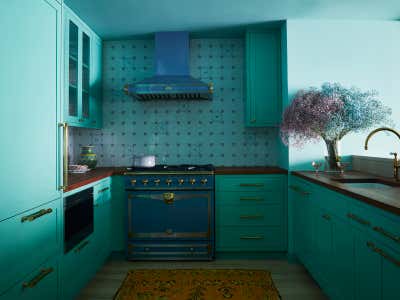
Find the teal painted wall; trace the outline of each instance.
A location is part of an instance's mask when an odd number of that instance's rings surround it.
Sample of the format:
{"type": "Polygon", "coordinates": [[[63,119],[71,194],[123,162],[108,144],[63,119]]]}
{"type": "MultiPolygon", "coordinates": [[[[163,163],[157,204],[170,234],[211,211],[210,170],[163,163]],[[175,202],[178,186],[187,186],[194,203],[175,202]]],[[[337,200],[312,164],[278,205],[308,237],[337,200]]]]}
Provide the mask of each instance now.
{"type": "Polygon", "coordinates": [[[132,165],[133,154],[156,154],[160,163],[176,164],[181,163],[212,163],[216,165],[278,165],[279,151],[278,130],[274,128],[246,128],[244,124],[244,39],[195,39],[191,40],[190,66],[192,75],[206,82],[213,82],[215,87],[214,101],[157,101],[141,102],[125,95],[122,90],[124,84],[135,82],[153,74],[153,54],[154,44],[153,40],[133,40],[111,41],[104,43],[103,74],[103,130],[76,129],[71,131],[72,160],[76,160],[80,145],[93,144],[98,155],[100,166],[123,166],[132,165]]]}
{"type": "MultiPolygon", "coordinates": [[[[400,22],[368,21],[333,21],[287,20],[287,44],[288,96],[290,100],[298,89],[307,88],[311,86],[319,86],[325,82],[339,82],[346,86],[354,85],[362,89],[374,89],[378,91],[384,103],[393,109],[393,118],[396,124],[396,128],[400,130],[400,100],[399,96],[400,78],[399,74],[400,66],[400,22]]],[[[394,136],[381,134],[370,141],[370,151],[364,151],[363,144],[367,133],[347,135],[340,144],[341,155],[353,154],[384,157],[388,157],[388,151],[400,151],[400,143],[394,136]]],[[[311,168],[310,161],[323,158],[325,145],[320,143],[306,145],[303,149],[290,148],[289,155],[290,168],[295,169],[311,168]]]]}

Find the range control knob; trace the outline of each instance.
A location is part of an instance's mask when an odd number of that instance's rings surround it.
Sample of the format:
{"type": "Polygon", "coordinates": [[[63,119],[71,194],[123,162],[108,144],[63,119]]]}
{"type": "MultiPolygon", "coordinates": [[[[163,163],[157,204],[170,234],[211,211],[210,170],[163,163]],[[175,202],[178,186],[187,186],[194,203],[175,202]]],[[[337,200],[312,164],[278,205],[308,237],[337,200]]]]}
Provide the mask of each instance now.
{"type": "Polygon", "coordinates": [[[172,181],[172,179],[166,179],[166,183],[168,186],[171,185],[172,181]]]}
{"type": "Polygon", "coordinates": [[[143,179],[142,181],[143,185],[147,185],[149,182],[149,180],[147,179],[143,179]]]}
{"type": "Polygon", "coordinates": [[[132,179],[131,182],[132,185],[136,185],[137,180],[136,179],[132,179]]]}
{"type": "Polygon", "coordinates": [[[160,183],[160,179],[155,179],[154,182],[154,184],[158,186],[160,183]]]}
{"type": "Polygon", "coordinates": [[[179,179],[178,181],[179,185],[182,185],[184,183],[184,179],[179,179]]]}
{"type": "Polygon", "coordinates": [[[204,178],[202,179],[201,180],[201,184],[204,185],[209,181],[205,178],[204,178]]]}
{"type": "Polygon", "coordinates": [[[192,180],[191,178],[189,182],[193,185],[195,184],[196,180],[197,179],[192,178],[192,180]]]}

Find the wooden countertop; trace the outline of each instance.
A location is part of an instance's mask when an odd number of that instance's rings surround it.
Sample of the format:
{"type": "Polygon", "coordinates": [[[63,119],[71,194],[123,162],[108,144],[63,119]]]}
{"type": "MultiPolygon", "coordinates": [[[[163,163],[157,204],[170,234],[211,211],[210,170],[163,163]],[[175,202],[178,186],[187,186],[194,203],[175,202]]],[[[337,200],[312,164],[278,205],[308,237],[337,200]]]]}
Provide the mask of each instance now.
{"type": "MultiPolygon", "coordinates": [[[[66,190],[66,192],[76,189],[83,186],[100,180],[107,177],[114,175],[123,175],[127,168],[121,167],[100,167],[83,174],[68,174],[68,187],[66,190]]],[[[251,167],[233,167],[222,166],[218,167],[215,167],[215,175],[224,175],[255,174],[287,174],[287,170],[276,167],[259,166],[251,167]]]]}
{"type": "Polygon", "coordinates": [[[218,175],[238,175],[243,174],[247,175],[252,174],[287,174],[287,170],[278,167],[258,166],[253,166],[245,167],[247,166],[237,167],[233,167],[221,166],[219,167],[215,167],[215,174],[218,175]]]}
{"type": "Polygon", "coordinates": [[[382,177],[380,177],[365,173],[353,171],[347,172],[343,175],[335,174],[327,174],[321,173],[317,175],[312,171],[295,171],[290,174],[292,174],[314,183],[356,199],[384,210],[388,211],[397,215],[400,215],[400,183],[395,182],[394,179],[382,177]],[[352,187],[337,181],[339,179],[346,179],[361,180],[365,179],[376,180],[388,183],[389,185],[393,185],[393,187],[379,189],[367,188],[360,188],[352,187]]]}

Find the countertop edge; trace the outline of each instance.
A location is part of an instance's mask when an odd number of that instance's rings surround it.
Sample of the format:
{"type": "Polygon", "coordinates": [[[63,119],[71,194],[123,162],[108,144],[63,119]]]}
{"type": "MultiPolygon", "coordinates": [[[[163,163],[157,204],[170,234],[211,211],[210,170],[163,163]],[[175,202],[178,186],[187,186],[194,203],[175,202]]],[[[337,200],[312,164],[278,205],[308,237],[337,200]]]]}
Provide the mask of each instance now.
{"type": "Polygon", "coordinates": [[[288,171],[282,168],[278,167],[268,167],[258,166],[250,167],[243,166],[239,167],[215,167],[215,172],[214,170],[215,175],[242,175],[261,174],[288,174],[288,171]]]}
{"type": "Polygon", "coordinates": [[[313,183],[327,188],[334,191],[350,197],[368,204],[386,211],[400,216],[400,208],[385,203],[376,199],[371,198],[339,187],[330,184],[326,182],[320,181],[308,176],[300,171],[293,171],[289,174],[296,176],[313,183]]]}

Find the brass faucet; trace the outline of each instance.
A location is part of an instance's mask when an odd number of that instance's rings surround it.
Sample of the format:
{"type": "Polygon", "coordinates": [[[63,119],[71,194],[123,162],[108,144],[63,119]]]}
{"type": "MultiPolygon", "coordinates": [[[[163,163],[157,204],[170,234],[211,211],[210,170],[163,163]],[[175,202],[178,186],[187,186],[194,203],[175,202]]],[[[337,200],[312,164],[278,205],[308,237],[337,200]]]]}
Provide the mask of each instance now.
{"type": "MultiPolygon", "coordinates": [[[[400,140],[400,133],[397,131],[391,128],[386,127],[382,127],[374,130],[369,133],[365,141],[365,145],[364,146],[365,150],[368,150],[368,143],[371,137],[376,133],[382,131],[388,131],[394,133],[400,140]]],[[[389,154],[394,156],[393,165],[393,176],[396,181],[399,181],[399,175],[400,163],[397,158],[398,154],[396,152],[392,152],[389,154]]]]}

